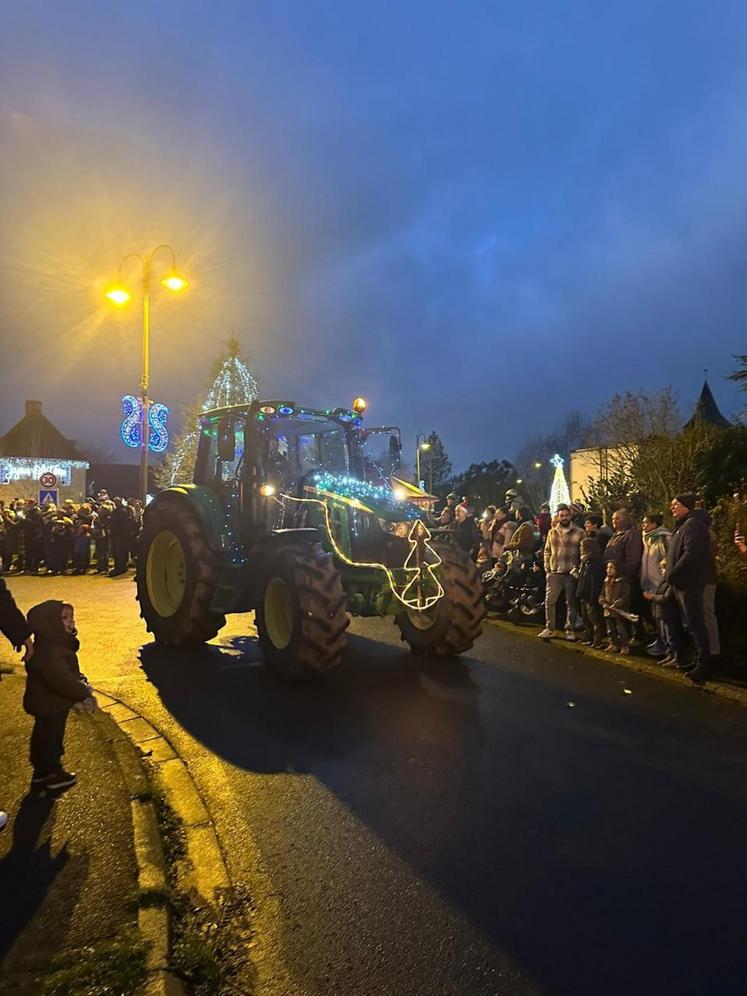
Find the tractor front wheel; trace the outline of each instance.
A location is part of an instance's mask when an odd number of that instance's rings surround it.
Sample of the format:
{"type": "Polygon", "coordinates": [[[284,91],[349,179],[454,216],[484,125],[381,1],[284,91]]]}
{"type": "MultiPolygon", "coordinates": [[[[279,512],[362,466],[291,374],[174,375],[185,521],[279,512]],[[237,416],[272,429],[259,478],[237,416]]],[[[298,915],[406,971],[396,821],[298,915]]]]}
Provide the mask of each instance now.
{"type": "Polygon", "coordinates": [[[345,607],[345,597],[339,573],[335,567],[331,555],[323,552],[320,545],[286,543],[275,547],[264,559],[259,586],[256,613],[257,627],[266,663],[283,678],[308,678],[326,673],[339,666],[346,641],[346,632],[349,622],[345,607]]]}
{"type": "Polygon", "coordinates": [[[481,632],[485,609],[483,603],[483,586],[474,564],[467,554],[458,547],[449,543],[434,543],[433,546],[441,560],[440,579],[445,594],[431,609],[422,611],[407,609],[396,617],[395,622],[400,631],[401,639],[409,644],[412,653],[445,656],[456,655],[469,650],[481,632]]]}
{"type": "Polygon", "coordinates": [[[166,646],[183,646],[204,643],[216,635],[225,623],[225,616],[211,611],[210,606],[218,581],[219,569],[218,559],[208,545],[197,512],[186,503],[178,501],[157,501],[146,510],[139,546],[136,579],[140,613],[157,643],[166,646]]]}

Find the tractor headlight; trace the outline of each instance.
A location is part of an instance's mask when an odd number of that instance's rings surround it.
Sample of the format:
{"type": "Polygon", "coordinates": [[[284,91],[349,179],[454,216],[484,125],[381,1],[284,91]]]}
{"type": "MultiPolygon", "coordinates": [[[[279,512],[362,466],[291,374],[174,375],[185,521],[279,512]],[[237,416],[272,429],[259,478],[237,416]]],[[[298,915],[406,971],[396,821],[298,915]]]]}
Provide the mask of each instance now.
{"type": "Polygon", "coordinates": [[[407,538],[412,527],[412,522],[405,521],[403,522],[394,522],[379,518],[379,523],[384,531],[399,537],[407,538]]]}

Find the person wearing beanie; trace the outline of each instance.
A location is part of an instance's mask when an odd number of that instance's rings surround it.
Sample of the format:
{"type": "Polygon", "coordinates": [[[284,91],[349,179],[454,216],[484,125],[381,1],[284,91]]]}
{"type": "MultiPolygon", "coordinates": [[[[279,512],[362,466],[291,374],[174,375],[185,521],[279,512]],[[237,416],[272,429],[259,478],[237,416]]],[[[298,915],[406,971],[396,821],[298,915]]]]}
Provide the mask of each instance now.
{"type": "Polygon", "coordinates": [[[694,665],[687,670],[688,678],[700,685],[711,675],[714,657],[718,648],[712,645],[717,636],[712,641],[706,619],[705,607],[706,589],[715,594],[715,564],[710,529],[710,518],[704,510],[696,508],[697,496],[693,493],[684,493],[676,496],[671,503],[671,510],[674,521],[674,528],[667,560],[666,580],[672,587],[680,612],[680,623],[688,631],[697,651],[694,665]]]}

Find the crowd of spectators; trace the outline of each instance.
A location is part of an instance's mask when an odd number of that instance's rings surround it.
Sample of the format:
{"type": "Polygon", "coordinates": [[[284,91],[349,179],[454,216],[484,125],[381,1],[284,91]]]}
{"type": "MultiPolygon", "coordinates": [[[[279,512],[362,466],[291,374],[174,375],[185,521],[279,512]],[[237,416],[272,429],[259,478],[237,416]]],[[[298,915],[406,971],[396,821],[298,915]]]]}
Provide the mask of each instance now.
{"type": "Polygon", "coordinates": [[[67,500],[58,507],[49,501],[42,506],[33,498],[16,498],[7,503],[0,499],[0,568],[4,574],[56,575],[93,573],[114,577],[124,574],[133,561],[142,521],[142,503],[137,499],[110,498],[106,491],[100,491],[95,497],[82,502],[67,500]]]}
{"type": "MultiPolygon", "coordinates": [[[[693,493],[678,494],[671,502],[672,530],[665,527],[663,513],[652,510],[636,523],[626,508],[616,510],[607,526],[601,514],[585,510],[581,504],[560,504],[553,517],[546,503],[535,516],[514,491],[508,491],[504,507],[488,506],[479,519],[469,498],[450,494],[437,524],[452,531],[456,542],[480,564],[490,567],[513,551],[536,558],[536,569],[545,572],[545,626],[538,635],[546,641],[563,634],[568,641],[578,641],[609,651],[628,654],[632,645],[646,646],[646,652],[664,667],[681,669],[696,684],[712,676],[721,649],[715,607],[716,583],[715,539],[709,515],[693,493]],[[564,608],[560,630],[557,612],[561,604],[564,608]]],[[[734,538],[738,550],[747,557],[747,546],[740,528],[734,538]]]]}

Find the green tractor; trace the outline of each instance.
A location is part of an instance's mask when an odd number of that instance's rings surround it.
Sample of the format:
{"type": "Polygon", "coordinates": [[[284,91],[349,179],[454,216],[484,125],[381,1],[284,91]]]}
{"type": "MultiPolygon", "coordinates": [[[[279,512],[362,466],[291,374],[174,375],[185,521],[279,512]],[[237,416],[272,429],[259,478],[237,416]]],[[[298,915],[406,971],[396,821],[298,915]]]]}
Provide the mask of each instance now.
{"type": "Polygon", "coordinates": [[[199,644],[213,638],[225,624],[225,614],[254,611],[266,663],[284,677],[305,677],[326,673],[341,663],[350,615],[392,616],[403,638],[415,654],[452,655],[468,650],[480,632],[484,614],[481,583],[471,559],[447,538],[429,530],[424,514],[389,482],[399,467],[400,431],[393,427],[366,429],[359,410],[319,410],[276,399],[209,411],[202,414],[193,484],[171,487],[158,494],[145,510],[136,579],[141,614],[158,644],[175,647],[199,644]]]}

